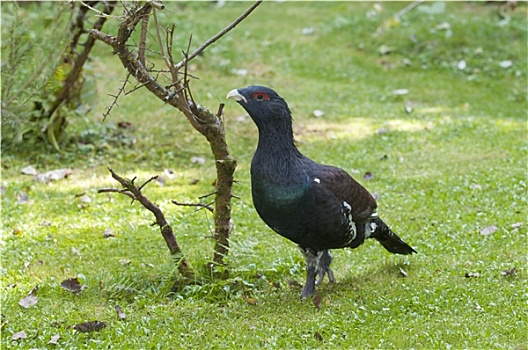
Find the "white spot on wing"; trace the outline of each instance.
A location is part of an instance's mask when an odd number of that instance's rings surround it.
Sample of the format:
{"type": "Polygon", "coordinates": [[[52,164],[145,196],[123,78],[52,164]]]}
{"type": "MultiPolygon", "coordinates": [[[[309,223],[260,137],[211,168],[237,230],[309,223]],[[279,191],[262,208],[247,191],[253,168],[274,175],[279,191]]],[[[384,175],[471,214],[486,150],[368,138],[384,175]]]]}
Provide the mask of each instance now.
{"type": "Polygon", "coordinates": [[[317,183],[320,183],[320,179],[318,178],[314,178],[313,181],[317,183]]]}
{"type": "Polygon", "coordinates": [[[353,221],[352,212],[351,214],[352,209],[350,205],[345,201],[342,202],[344,209],[345,207],[345,213],[349,214],[348,215],[347,220],[348,218],[350,238],[346,244],[348,245],[349,244],[356,238],[357,234],[357,228],[355,222],[353,221]]]}

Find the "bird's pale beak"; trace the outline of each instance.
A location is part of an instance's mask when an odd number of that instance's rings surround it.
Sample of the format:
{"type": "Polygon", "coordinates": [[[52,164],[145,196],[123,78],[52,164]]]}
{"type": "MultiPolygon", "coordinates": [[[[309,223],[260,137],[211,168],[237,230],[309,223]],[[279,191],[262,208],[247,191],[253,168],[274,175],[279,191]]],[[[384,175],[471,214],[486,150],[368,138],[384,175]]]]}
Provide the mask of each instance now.
{"type": "Polygon", "coordinates": [[[248,103],[247,102],[246,98],[242,95],[241,95],[237,89],[233,89],[235,90],[232,90],[227,94],[226,99],[232,99],[237,102],[243,101],[244,103],[248,103]]]}

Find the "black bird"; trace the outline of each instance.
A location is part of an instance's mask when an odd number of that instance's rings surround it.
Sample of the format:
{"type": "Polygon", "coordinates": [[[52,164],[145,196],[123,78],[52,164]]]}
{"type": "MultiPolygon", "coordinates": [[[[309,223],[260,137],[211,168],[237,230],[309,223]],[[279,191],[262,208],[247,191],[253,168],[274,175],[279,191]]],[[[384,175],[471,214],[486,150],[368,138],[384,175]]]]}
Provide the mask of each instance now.
{"type": "Polygon", "coordinates": [[[228,92],[227,98],[235,100],[246,110],[259,129],[258,145],[251,164],[251,179],[253,203],[262,220],[272,229],[282,236],[298,244],[305,257],[306,263],[306,281],[301,294],[302,299],[314,294],[316,284],[320,284],[326,273],[331,283],[335,281],[330,265],[332,257],[329,249],[344,248],[355,248],[362,244],[366,238],[375,238],[391,253],[406,254],[417,252],[397,236],[376,214],[377,203],[369,192],[342,169],[317,163],[300,153],[294,142],[291,112],[286,102],[271,88],[260,86],[250,86],[228,92]]]}

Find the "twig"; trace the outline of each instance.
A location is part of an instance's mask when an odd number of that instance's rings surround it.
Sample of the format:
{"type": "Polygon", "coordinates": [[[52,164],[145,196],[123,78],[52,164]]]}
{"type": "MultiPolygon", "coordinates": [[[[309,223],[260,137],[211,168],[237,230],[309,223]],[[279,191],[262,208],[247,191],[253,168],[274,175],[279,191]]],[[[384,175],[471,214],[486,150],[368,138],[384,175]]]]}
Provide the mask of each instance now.
{"type": "Polygon", "coordinates": [[[185,203],[172,200],[172,203],[179,206],[193,207],[204,208],[208,210],[213,213],[215,209],[208,204],[202,203],[185,203]]]}
{"type": "Polygon", "coordinates": [[[98,193],[117,193],[125,195],[135,200],[137,199],[134,195],[134,194],[126,190],[119,189],[115,188],[103,188],[98,190],[98,193]]]}
{"type": "Polygon", "coordinates": [[[110,113],[114,106],[118,105],[117,101],[120,95],[124,93],[124,90],[126,85],[129,81],[130,73],[128,73],[126,78],[122,85],[118,90],[118,91],[117,95],[114,95],[110,94],[108,95],[114,97],[114,99],[110,106],[106,107],[106,111],[103,114],[103,121],[105,121],[108,115],[109,117],[110,113]]]}
{"type": "Polygon", "coordinates": [[[110,168],[108,168],[113,178],[120,183],[123,188],[122,190],[111,188],[104,188],[97,191],[100,193],[109,192],[113,192],[126,195],[137,201],[154,215],[156,219],[156,223],[160,228],[160,230],[172,255],[178,258],[178,270],[185,278],[194,278],[194,273],[191,267],[183,256],[171,226],[167,222],[161,209],[142,194],[141,189],[145,187],[150,182],[157,178],[157,176],[153,176],[139,187],[134,184],[136,177],[131,180],[126,179],[120,176],[110,168]]]}
{"type": "Polygon", "coordinates": [[[146,65],[145,56],[146,44],[147,38],[148,26],[149,16],[144,16],[141,20],[141,29],[140,40],[138,46],[138,59],[140,63],[144,66],[146,65]]]}
{"type": "Polygon", "coordinates": [[[153,10],[153,17],[156,29],[156,36],[157,34],[158,43],[160,47],[161,55],[165,62],[171,73],[172,81],[174,82],[178,81],[178,70],[171,61],[169,56],[166,54],[161,35],[160,31],[160,27],[158,23],[157,12],[155,8],[153,10]]]}
{"type": "Polygon", "coordinates": [[[413,2],[401,10],[396,13],[393,17],[396,19],[398,19],[402,17],[409,12],[424,2],[424,0],[419,0],[413,2]]]}
{"type": "Polygon", "coordinates": [[[197,49],[186,58],[185,58],[177,64],[176,63],[176,68],[179,69],[183,66],[189,61],[191,60],[202,52],[209,46],[215,42],[231,30],[249,15],[254,9],[260,5],[263,0],[257,0],[253,5],[249,7],[246,11],[233,22],[221,31],[211,38],[204,43],[197,49]]]}
{"type": "Polygon", "coordinates": [[[87,8],[97,13],[98,15],[99,16],[105,18],[119,18],[119,16],[116,16],[108,14],[96,9],[85,2],[84,1],[80,1],[81,4],[87,8]]]}

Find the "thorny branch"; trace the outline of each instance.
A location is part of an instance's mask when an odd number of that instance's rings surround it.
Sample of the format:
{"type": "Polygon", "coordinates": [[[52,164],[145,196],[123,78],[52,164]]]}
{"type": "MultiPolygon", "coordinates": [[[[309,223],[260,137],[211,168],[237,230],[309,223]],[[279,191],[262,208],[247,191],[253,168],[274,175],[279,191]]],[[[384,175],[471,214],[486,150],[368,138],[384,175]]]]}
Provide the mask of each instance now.
{"type": "MultiPolygon", "coordinates": [[[[216,173],[214,208],[207,206],[208,211],[213,209],[215,231],[214,235],[215,243],[213,260],[215,264],[224,264],[224,257],[228,254],[229,242],[229,235],[232,228],[231,211],[232,188],[234,181],[233,175],[236,167],[236,159],[230,155],[227,145],[221,113],[223,106],[219,107],[216,115],[194,101],[189,85],[188,63],[196,56],[231,30],[251,13],[263,0],[256,0],[245,12],[229,25],[190,54],[191,34],[186,51],[182,51],[183,58],[178,64],[174,64],[172,53],[172,42],[174,30],[174,26],[166,30],[166,43],[163,42],[157,16],[157,8],[152,1],[131,7],[120,24],[116,38],[96,30],[89,31],[91,36],[111,46],[119,57],[124,67],[137,79],[139,84],[145,87],[162,101],[171,105],[181,111],[194,128],[202,134],[208,141],[215,160],[216,173]],[[147,22],[144,18],[150,16],[151,12],[155,26],[157,43],[161,54],[170,73],[172,81],[170,85],[164,86],[157,81],[158,76],[152,76],[153,70],[145,66],[144,60],[138,52],[132,51],[132,47],[126,43],[138,24],[147,22]]],[[[140,42],[140,46],[146,45],[145,39],[140,42]]]]}
{"type": "Polygon", "coordinates": [[[192,53],[177,64],[176,67],[178,69],[184,66],[188,62],[205,50],[209,46],[215,42],[231,30],[247,17],[255,9],[260,5],[263,0],[257,0],[240,16],[228,26],[214,36],[208,40],[192,53]]]}
{"type": "Polygon", "coordinates": [[[109,193],[113,192],[125,195],[137,201],[154,215],[156,219],[156,223],[159,227],[169,249],[171,254],[177,259],[179,272],[185,277],[190,279],[194,278],[194,273],[191,267],[183,255],[181,249],[178,244],[172,228],[167,222],[163,213],[159,207],[148,199],[142,192],[142,189],[149,183],[157,178],[155,175],[138,187],[135,183],[136,177],[131,180],[122,177],[116,173],[110,168],[108,168],[113,178],[120,183],[123,189],[109,188],[100,189],[97,193],[109,193]]]}

